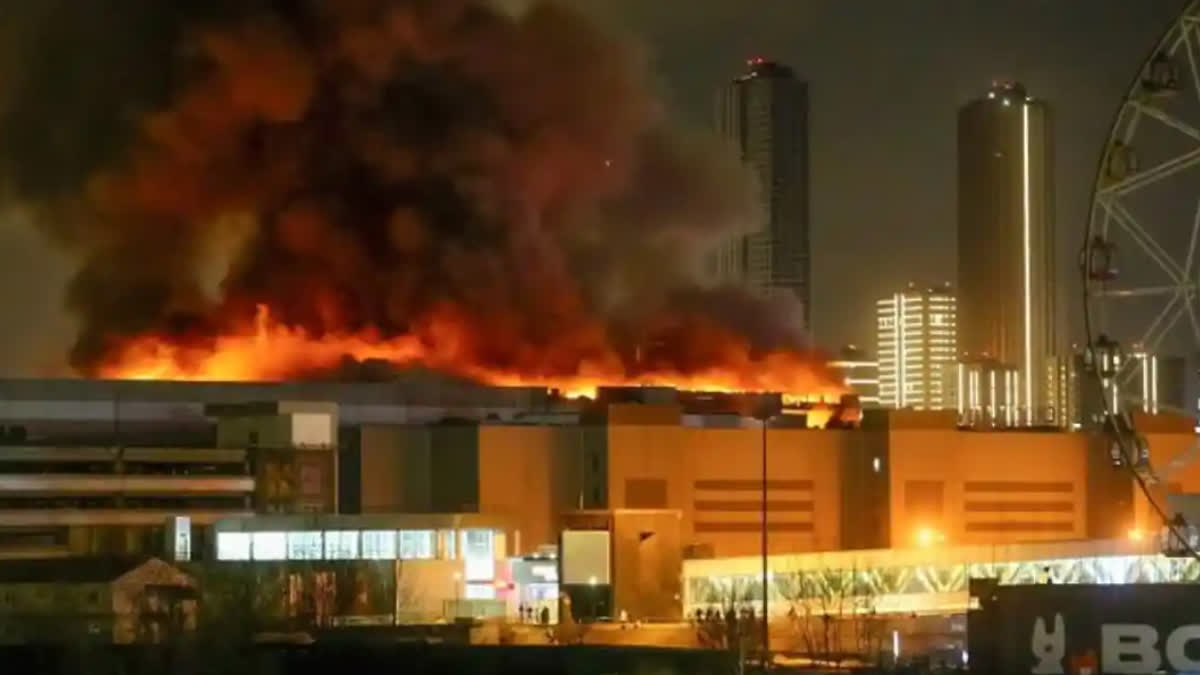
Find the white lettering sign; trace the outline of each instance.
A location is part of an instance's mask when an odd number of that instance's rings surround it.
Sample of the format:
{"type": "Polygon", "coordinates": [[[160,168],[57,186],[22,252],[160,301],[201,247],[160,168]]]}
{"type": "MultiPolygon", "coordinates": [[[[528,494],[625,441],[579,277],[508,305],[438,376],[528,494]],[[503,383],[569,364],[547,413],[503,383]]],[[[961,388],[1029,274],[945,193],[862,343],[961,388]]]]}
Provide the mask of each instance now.
{"type": "Polygon", "coordinates": [[[1101,659],[1103,672],[1119,675],[1130,675],[1144,673],[1152,673],[1158,670],[1162,661],[1161,656],[1155,647],[1158,637],[1157,631],[1151,626],[1140,624],[1106,624],[1101,627],[1101,659]]]}
{"type": "MultiPolygon", "coordinates": [[[[1188,657],[1187,649],[1188,644],[1200,640],[1200,624],[1180,626],[1168,633],[1160,648],[1160,633],[1154,626],[1134,623],[1114,623],[1100,625],[1100,666],[1103,673],[1117,675],[1148,675],[1162,671],[1164,660],[1170,671],[1188,673],[1200,672],[1200,659],[1188,657]]],[[[1051,630],[1042,616],[1035,620],[1031,636],[1031,650],[1035,661],[1030,675],[1064,675],[1063,661],[1066,654],[1066,627],[1062,614],[1055,614],[1051,630]]]]}

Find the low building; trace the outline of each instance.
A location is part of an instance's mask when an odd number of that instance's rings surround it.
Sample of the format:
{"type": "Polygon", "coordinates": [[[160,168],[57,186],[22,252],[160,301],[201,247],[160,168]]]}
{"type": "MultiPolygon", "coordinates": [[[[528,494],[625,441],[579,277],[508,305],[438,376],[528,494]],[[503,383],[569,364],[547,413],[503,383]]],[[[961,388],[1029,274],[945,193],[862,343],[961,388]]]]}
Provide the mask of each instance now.
{"type": "Polygon", "coordinates": [[[842,371],[844,375],[843,382],[847,389],[856,393],[862,408],[877,408],[881,406],[880,391],[880,369],[878,360],[868,358],[864,351],[854,345],[848,345],[841,350],[838,359],[830,362],[830,366],[842,371]]]}
{"type": "Polygon", "coordinates": [[[509,519],[472,514],[369,514],[357,515],[261,516],[220,521],[212,527],[214,548],[209,565],[252,564],[255,568],[272,570],[281,585],[280,618],[309,622],[319,627],[345,623],[360,624],[429,623],[457,618],[515,615],[520,601],[511,583],[508,558],[520,535],[509,519]]]}
{"type": "Polygon", "coordinates": [[[195,584],[191,576],[159,559],[107,557],[0,561],[0,644],[75,644],[83,642],[110,644],[162,643],[196,627],[196,599],[195,584]]]}
{"type": "MultiPolygon", "coordinates": [[[[633,387],[601,390],[596,399],[517,410],[513,391],[436,408],[371,385],[328,392],[339,399],[281,398],[266,404],[237,400],[270,394],[266,385],[176,390],[160,382],[137,395],[164,395],[167,404],[121,399],[122,414],[141,416],[136,434],[125,416],[110,446],[94,435],[73,436],[114,402],[70,403],[95,392],[96,383],[15,387],[27,400],[3,400],[10,383],[0,382],[0,421],[28,425],[30,436],[5,448],[0,467],[0,555],[26,555],[43,543],[64,557],[119,551],[168,554],[172,561],[276,569],[289,580],[301,568],[337,582],[337,614],[380,622],[517,613],[522,606],[540,608],[567,592],[575,612],[654,619],[680,615],[678,572],[684,560],[756,556],[765,542],[770,555],[818,554],[857,549],[896,549],[932,540],[948,546],[994,546],[1082,539],[1110,539],[1155,526],[1152,510],[1128,471],[1112,466],[1107,439],[1093,432],[1071,433],[1055,428],[960,427],[954,410],[867,410],[858,424],[812,429],[815,410],[790,407],[780,394],[765,422],[756,397],[633,387]],[[421,602],[386,600],[358,603],[358,585],[397,570],[420,577],[421,602]],[[563,531],[595,531],[584,540],[609,542],[586,573],[567,574],[563,531]],[[208,425],[204,443],[193,447],[149,446],[149,426],[164,430],[201,419],[208,425]],[[201,509],[213,484],[234,492],[229,509],[201,509]],[[552,575],[544,562],[513,563],[551,546],[560,554],[552,575]],[[204,408],[169,397],[212,396],[204,408]]],[[[1170,496],[1200,494],[1200,466],[1187,453],[1196,439],[1192,418],[1139,413],[1135,426],[1146,438],[1153,467],[1175,466],[1159,483],[1170,496]]],[[[977,377],[965,393],[988,391],[968,407],[991,408],[987,420],[1014,418],[1019,407],[1002,393],[1005,371],[996,369],[997,396],[991,396],[991,375],[977,377]]],[[[298,618],[327,592],[310,593],[297,576],[293,606],[298,618]]],[[[278,385],[282,394],[318,394],[320,390],[278,385]]]]}

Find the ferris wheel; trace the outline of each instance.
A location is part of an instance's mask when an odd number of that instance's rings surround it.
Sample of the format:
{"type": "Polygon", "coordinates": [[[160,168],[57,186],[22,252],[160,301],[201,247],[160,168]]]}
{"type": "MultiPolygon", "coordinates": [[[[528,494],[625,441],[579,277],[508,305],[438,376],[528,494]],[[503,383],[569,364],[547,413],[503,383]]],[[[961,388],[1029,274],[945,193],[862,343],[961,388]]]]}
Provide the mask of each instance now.
{"type": "MultiPolygon", "coordinates": [[[[1152,409],[1147,397],[1148,362],[1163,356],[1191,358],[1200,353],[1200,28],[1200,0],[1192,0],[1166,30],[1145,60],[1117,110],[1097,173],[1080,264],[1083,277],[1088,345],[1083,355],[1103,410],[1102,423],[1112,440],[1113,464],[1130,466],[1143,486],[1168,480],[1173,472],[1200,459],[1200,441],[1164,466],[1151,468],[1146,441],[1133,427],[1131,412],[1152,409]]],[[[1152,408],[1194,416],[1192,410],[1155,400],[1152,408]]]]}
{"type": "MultiPolygon", "coordinates": [[[[1126,355],[1141,354],[1190,356],[1200,350],[1200,71],[1200,0],[1192,0],[1161,38],[1139,72],[1119,108],[1106,145],[1094,186],[1083,259],[1087,301],[1089,331],[1093,337],[1120,347],[1126,355]]],[[[1131,378],[1135,359],[1125,358],[1118,379],[1131,378]]]]}

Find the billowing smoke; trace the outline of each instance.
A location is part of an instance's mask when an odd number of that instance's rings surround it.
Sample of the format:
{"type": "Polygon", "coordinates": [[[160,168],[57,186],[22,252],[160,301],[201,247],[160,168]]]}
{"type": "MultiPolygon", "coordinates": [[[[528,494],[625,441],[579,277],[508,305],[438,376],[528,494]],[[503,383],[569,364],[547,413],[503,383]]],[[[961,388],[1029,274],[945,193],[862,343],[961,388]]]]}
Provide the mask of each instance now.
{"type": "Polygon", "coordinates": [[[15,36],[0,53],[0,188],[36,214],[50,236],[77,255],[81,265],[65,300],[82,324],[69,361],[83,374],[111,373],[134,343],[149,338],[199,351],[220,349],[220,337],[244,330],[265,307],[273,323],[317,341],[334,336],[412,337],[424,344],[452,340],[454,356],[479,369],[552,376],[575,374],[582,362],[612,366],[631,376],[651,367],[684,373],[720,367],[753,367],[767,351],[783,349],[800,359],[806,344],[794,302],[765,306],[731,290],[703,290],[697,282],[700,254],[719,237],[752,230],[758,220],[754,184],[735,158],[706,136],[672,131],[650,89],[642,53],[559,5],[540,3],[518,12],[468,0],[252,0],[195,2],[150,0],[48,0],[5,7],[0,37],[15,36]]]}

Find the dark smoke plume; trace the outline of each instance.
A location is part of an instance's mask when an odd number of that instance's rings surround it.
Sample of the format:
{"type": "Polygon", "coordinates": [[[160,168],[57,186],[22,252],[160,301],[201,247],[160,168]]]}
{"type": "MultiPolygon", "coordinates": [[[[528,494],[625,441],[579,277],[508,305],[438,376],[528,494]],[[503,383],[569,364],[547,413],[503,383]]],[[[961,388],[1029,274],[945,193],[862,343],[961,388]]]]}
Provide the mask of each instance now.
{"type": "Polygon", "coordinates": [[[709,139],[669,131],[650,88],[640,52],[558,5],[541,3],[516,16],[470,0],[44,0],[27,4],[4,0],[0,46],[0,189],[37,214],[51,236],[82,261],[66,301],[82,322],[70,363],[83,373],[92,373],[126,341],[148,333],[202,345],[267,304],[275,319],[316,336],[373,329],[383,335],[426,334],[431,323],[459,326],[480,364],[569,373],[581,359],[614,348],[625,359],[653,358],[683,369],[722,360],[733,342],[749,340],[758,348],[803,347],[803,331],[791,306],[764,307],[730,291],[703,292],[694,279],[698,254],[716,238],[755,227],[755,187],[737,162],[709,139]]]}

